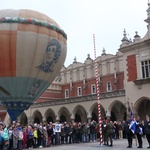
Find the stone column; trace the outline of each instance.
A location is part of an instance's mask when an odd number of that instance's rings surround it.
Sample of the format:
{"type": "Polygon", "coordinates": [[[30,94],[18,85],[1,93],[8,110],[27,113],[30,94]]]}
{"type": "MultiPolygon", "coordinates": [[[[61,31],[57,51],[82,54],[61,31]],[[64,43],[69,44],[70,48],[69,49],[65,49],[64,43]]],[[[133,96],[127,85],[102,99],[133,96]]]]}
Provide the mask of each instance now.
{"type": "Polygon", "coordinates": [[[106,116],[107,117],[111,117],[110,111],[108,110],[107,109],[106,116]]]}
{"type": "Polygon", "coordinates": [[[91,118],[86,118],[89,120],[86,122],[90,123],[91,122],[91,118]]]}
{"type": "Polygon", "coordinates": [[[91,118],[92,118],[91,114],[88,110],[88,112],[86,112],[87,116],[87,122],[90,123],[91,122],[91,118]]]}
{"type": "Polygon", "coordinates": [[[20,124],[21,122],[21,118],[19,116],[16,121],[16,123],[20,124]]]}
{"type": "Polygon", "coordinates": [[[73,113],[71,113],[70,116],[71,122],[73,123],[75,119],[75,117],[73,113]]]}
{"type": "Polygon", "coordinates": [[[44,115],[42,118],[42,122],[45,123],[46,123],[46,119],[44,115]]]}
{"type": "Polygon", "coordinates": [[[28,123],[29,124],[33,124],[33,117],[28,117],[28,121],[27,119],[28,123]]]}
{"type": "Polygon", "coordinates": [[[71,119],[71,123],[74,123],[74,120],[76,119],[72,118],[71,119]]]}
{"type": "Polygon", "coordinates": [[[59,122],[60,120],[59,116],[57,114],[56,116],[56,122],[59,122]]]}

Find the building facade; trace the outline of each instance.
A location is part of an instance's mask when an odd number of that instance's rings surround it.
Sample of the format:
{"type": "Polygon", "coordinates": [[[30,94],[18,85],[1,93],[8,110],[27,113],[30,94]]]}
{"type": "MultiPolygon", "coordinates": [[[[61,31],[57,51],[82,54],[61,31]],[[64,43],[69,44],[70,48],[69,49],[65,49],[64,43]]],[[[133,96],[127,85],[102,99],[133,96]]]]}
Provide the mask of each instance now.
{"type": "MultiPolygon", "coordinates": [[[[118,120],[124,120],[127,114],[132,110],[135,115],[137,114],[142,118],[140,119],[145,119],[145,115],[150,115],[150,48],[150,6],[148,3],[147,15],[147,19],[145,20],[147,24],[147,31],[146,35],[142,39],[136,31],[133,41],[127,38],[125,29],[119,50],[114,55],[106,53],[105,49],[102,50],[102,54],[95,59],[96,60],[91,59],[89,53],[86,60],[82,63],[76,61],[78,60],[75,58],[73,63],[67,67],[63,66],[62,70],[55,80],[49,87],[35,102],[32,106],[21,115],[18,119],[19,122],[24,125],[28,123],[53,122],[57,121],[62,122],[66,121],[69,122],[89,122],[92,120],[98,121],[98,100],[97,96],[100,94],[100,107],[102,120],[103,119],[110,116],[113,121],[118,120]],[[96,84],[95,66],[95,62],[97,63],[98,71],[98,84],[96,84]],[[99,88],[100,93],[97,92],[97,85],[99,88]]],[[[6,115],[5,120],[6,123],[11,123],[10,119],[8,115],[6,115]]]]}

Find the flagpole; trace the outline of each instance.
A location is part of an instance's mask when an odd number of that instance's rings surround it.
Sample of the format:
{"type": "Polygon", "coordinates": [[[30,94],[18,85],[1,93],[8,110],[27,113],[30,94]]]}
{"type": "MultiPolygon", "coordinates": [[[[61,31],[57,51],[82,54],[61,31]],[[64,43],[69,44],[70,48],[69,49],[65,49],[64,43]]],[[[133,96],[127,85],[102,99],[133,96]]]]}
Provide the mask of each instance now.
{"type": "Polygon", "coordinates": [[[102,125],[101,114],[101,110],[100,106],[101,108],[100,101],[100,94],[99,85],[99,81],[98,66],[96,60],[96,51],[95,40],[95,36],[93,33],[93,41],[94,47],[94,51],[95,61],[94,59],[95,67],[96,81],[96,87],[97,91],[96,89],[97,94],[98,104],[98,116],[99,126],[100,140],[100,145],[101,145],[103,141],[102,137],[103,139],[102,134],[102,125]]]}

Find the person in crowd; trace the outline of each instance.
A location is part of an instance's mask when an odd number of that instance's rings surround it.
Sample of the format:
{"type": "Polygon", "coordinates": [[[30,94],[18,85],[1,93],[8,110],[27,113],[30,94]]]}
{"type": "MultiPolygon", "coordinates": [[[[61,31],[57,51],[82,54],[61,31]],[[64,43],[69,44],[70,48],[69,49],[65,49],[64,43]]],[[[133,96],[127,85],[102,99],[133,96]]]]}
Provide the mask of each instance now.
{"type": "Polygon", "coordinates": [[[0,126],[0,149],[4,148],[3,147],[3,136],[2,138],[3,131],[3,127],[1,123],[0,126]]]}
{"type": "Polygon", "coordinates": [[[91,124],[87,123],[87,142],[90,142],[90,125],[91,124]]]}
{"type": "Polygon", "coordinates": [[[148,115],[146,115],[146,119],[144,123],[144,132],[146,136],[146,138],[148,142],[149,146],[146,148],[150,149],[150,119],[148,115]]]}
{"type": "Polygon", "coordinates": [[[23,136],[22,147],[24,150],[27,146],[27,132],[26,125],[23,129],[23,136]]]}
{"type": "Polygon", "coordinates": [[[118,127],[119,139],[123,139],[123,129],[122,122],[120,121],[118,121],[118,127]]]}
{"type": "Polygon", "coordinates": [[[73,124],[71,123],[69,123],[70,132],[69,133],[69,144],[73,143],[72,142],[72,139],[73,135],[72,137],[73,133],[72,135],[73,129],[73,124]]]}
{"type": "Polygon", "coordinates": [[[33,130],[32,126],[29,125],[28,128],[27,133],[28,145],[29,149],[33,148],[33,130]]]}
{"type": "Polygon", "coordinates": [[[108,146],[113,146],[113,134],[114,126],[112,122],[112,120],[111,122],[109,117],[107,120],[106,129],[107,143],[108,146]],[[110,143],[110,144],[109,145],[109,143],[110,143]]]}
{"type": "Polygon", "coordinates": [[[144,127],[141,121],[139,116],[137,115],[135,119],[136,121],[136,134],[139,146],[136,148],[144,148],[142,147],[143,145],[142,137],[143,131],[143,129],[144,127]]]}
{"type": "Polygon", "coordinates": [[[18,146],[18,142],[19,132],[16,125],[14,125],[12,133],[13,137],[13,149],[17,150],[18,146]]]}
{"type": "Polygon", "coordinates": [[[128,148],[132,148],[133,138],[134,135],[130,128],[130,124],[131,120],[129,116],[128,115],[124,124],[124,132],[125,132],[128,143],[127,149],[128,148]]]}
{"type": "Polygon", "coordinates": [[[126,134],[124,128],[124,124],[127,122],[125,121],[126,119],[122,121],[122,127],[123,131],[122,129],[123,135],[123,139],[126,139],[126,134]]]}
{"type": "Polygon", "coordinates": [[[88,123],[84,122],[81,127],[82,133],[82,142],[85,143],[87,142],[87,135],[88,129],[87,128],[87,124],[88,123]]]}
{"type": "Polygon", "coordinates": [[[118,126],[118,122],[116,121],[114,121],[113,125],[114,123],[114,139],[119,139],[119,133],[118,126]]]}
{"type": "Polygon", "coordinates": [[[70,129],[69,125],[65,122],[64,125],[65,137],[65,143],[68,144],[69,137],[70,129]]]}
{"type": "Polygon", "coordinates": [[[48,138],[48,142],[47,143],[48,147],[51,146],[51,142],[53,134],[52,122],[50,122],[47,127],[48,138]]]}
{"type": "Polygon", "coordinates": [[[33,137],[34,144],[34,148],[38,147],[38,138],[37,127],[34,127],[33,130],[33,135],[34,139],[33,137]]]}
{"type": "Polygon", "coordinates": [[[13,130],[12,125],[10,125],[8,129],[9,141],[9,150],[12,150],[13,148],[13,135],[12,132],[13,132],[12,128],[13,130]]]}
{"type": "Polygon", "coordinates": [[[18,150],[22,150],[22,147],[23,135],[22,127],[19,126],[18,129],[19,133],[18,140],[18,150]]]}
{"type": "Polygon", "coordinates": [[[80,121],[77,125],[76,136],[76,143],[80,143],[82,141],[81,130],[81,123],[80,121]]]}
{"type": "Polygon", "coordinates": [[[75,122],[73,123],[72,134],[72,142],[75,143],[77,142],[77,123],[75,122]]]}
{"type": "Polygon", "coordinates": [[[97,124],[95,120],[96,125],[95,128],[95,141],[99,138],[100,138],[99,126],[98,122],[97,124]]]}
{"type": "Polygon", "coordinates": [[[142,137],[145,138],[146,138],[144,125],[145,124],[145,120],[142,120],[141,122],[143,126],[143,132],[142,137]]]}
{"type": "Polygon", "coordinates": [[[107,145],[107,141],[106,130],[106,120],[103,120],[102,125],[102,134],[104,145],[107,145]]]}
{"type": "Polygon", "coordinates": [[[48,135],[46,126],[44,126],[43,129],[43,147],[47,147],[47,143],[48,135]]]}
{"type": "Polygon", "coordinates": [[[90,142],[95,142],[95,129],[96,125],[94,120],[92,120],[90,124],[90,128],[89,126],[90,130],[90,142]]]}
{"type": "Polygon", "coordinates": [[[43,136],[43,129],[42,125],[38,125],[37,133],[38,137],[38,147],[42,148],[42,144],[43,136]]]}
{"type": "Polygon", "coordinates": [[[4,124],[3,129],[4,127],[2,135],[3,141],[3,149],[4,149],[8,150],[9,146],[9,136],[7,127],[6,127],[4,124]]]}
{"type": "Polygon", "coordinates": [[[57,144],[57,140],[55,128],[55,124],[53,124],[52,127],[53,131],[52,138],[51,143],[52,141],[52,145],[56,145],[57,144]]]}
{"type": "Polygon", "coordinates": [[[61,140],[61,144],[64,144],[65,134],[64,125],[62,125],[61,128],[61,134],[60,132],[61,140]]]}

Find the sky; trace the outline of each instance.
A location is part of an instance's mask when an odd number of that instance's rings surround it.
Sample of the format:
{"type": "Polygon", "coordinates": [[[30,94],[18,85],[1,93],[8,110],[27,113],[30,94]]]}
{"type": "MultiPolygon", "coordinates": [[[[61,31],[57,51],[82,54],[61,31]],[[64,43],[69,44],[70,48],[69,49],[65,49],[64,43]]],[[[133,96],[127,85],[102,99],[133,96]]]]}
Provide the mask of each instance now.
{"type": "Polygon", "coordinates": [[[123,30],[125,29],[129,39],[133,40],[135,35],[135,31],[138,31],[138,35],[140,35],[142,39],[147,31],[147,23],[144,21],[147,17],[147,13],[146,11],[148,7],[148,0],[0,0],[0,9],[30,9],[38,11],[48,16],[57,22],[58,25],[64,30],[68,37],[67,42],[67,56],[64,65],[67,67],[73,63],[75,56],[78,62],[84,63],[87,57],[87,54],[90,54],[91,58],[95,59],[94,47],[93,40],[93,33],[95,36],[95,41],[96,57],[101,56],[103,48],[105,49],[107,54],[113,54],[115,55],[119,48],[123,37],[123,30]]]}

